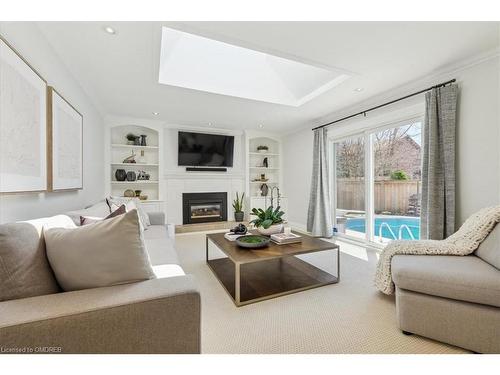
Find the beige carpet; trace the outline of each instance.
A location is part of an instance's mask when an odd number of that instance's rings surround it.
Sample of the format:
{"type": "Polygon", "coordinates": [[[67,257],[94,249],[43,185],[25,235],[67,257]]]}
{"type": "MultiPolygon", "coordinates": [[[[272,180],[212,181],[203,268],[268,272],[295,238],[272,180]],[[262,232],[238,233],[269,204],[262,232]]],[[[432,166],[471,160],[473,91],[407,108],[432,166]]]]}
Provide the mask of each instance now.
{"type": "MultiPolygon", "coordinates": [[[[377,258],[376,251],[341,242],[341,283],[326,286],[237,308],[205,263],[205,235],[201,233],[176,235],[176,246],[182,265],[187,273],[194,274],[198,281],[202,299],[202,353],[465,353],[465,350],[413,335],[405,337],[397,327],[394,299],[377,292],[371,284],[377,258]]],[[[318,266],[332,272],[336,270],[333,251],[309,256],[309,260],[318,266]]]]}

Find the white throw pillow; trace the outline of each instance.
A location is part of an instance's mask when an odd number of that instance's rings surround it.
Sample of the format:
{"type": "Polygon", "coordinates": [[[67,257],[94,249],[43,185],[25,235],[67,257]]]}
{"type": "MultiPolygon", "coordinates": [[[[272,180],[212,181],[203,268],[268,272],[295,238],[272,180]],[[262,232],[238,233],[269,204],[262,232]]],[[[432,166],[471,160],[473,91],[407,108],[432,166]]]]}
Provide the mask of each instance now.
{"type": "Polygon", "coordinates": [[[88,225],[71,229],[61,228],[48,229],[44,233],[47,256],[58,282],[64,291],[68,291],[109,286],[128,283],[155,278],[139,225],[139,219],[136,209],[120,216],[88,225]]]}
{"type": "Polygon", "coordinates": [[[146,212],[142,207],[138,198],[116,197],[111,196],[107,200],[110,210],[113,211],[117,208],[125,203],[127,211],[135,208],[138,212],[140,221],[143,229],[147,229],[147,227],[151,225],[150,223],[149,216],[146,212]]]}

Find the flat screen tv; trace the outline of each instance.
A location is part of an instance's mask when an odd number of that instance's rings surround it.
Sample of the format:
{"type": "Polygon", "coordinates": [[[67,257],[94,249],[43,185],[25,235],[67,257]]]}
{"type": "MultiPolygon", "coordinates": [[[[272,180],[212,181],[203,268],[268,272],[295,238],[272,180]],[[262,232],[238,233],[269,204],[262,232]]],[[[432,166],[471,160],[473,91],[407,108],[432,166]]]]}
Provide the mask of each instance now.
{"type": "Polygon", "coordinates": [[[233,167],[234,136],[186,132],[178,132],[178,166],[202,166],[225,167],[233,167]]]}

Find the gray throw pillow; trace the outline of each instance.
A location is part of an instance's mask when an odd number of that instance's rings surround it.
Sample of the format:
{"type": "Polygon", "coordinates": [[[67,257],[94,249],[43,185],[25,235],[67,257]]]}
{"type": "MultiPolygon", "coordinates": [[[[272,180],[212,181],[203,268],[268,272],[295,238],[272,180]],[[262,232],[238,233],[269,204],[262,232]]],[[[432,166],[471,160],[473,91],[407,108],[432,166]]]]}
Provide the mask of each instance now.
{"type": "Polygon", "coordinates": [[[88,225],[71,229],[56,228],[45,231],[45,238],[48,258],[57,280],[63,290],[68,291],[109,286],[134,282],[155,278],[139,225],[139,218],[136,210],[132,210],[120,216],[88,225]]]}
{"type": "Polygon", "coordinates": [[[0,225],[0,301],[10,300],[57,293],[61,291],[47,259],[45,242],[42,233],[44,228],[61,226],[62,227],[76,227],[68,216],[59,215],[53,217],[24,222],[12,223],[0,225]]]}

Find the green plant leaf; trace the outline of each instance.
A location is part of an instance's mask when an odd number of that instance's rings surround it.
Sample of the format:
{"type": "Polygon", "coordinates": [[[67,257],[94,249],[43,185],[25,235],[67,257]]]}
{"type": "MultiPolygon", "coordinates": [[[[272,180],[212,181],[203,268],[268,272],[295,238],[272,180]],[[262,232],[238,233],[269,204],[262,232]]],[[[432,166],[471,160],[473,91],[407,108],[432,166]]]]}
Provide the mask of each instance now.
{"type": "Polygon", "coordinates": [[[264,229],[268,229],[273,223],[273,220],[271,219],[267,219],[263,221],[262,222],[261,224],[264,229]]]}

